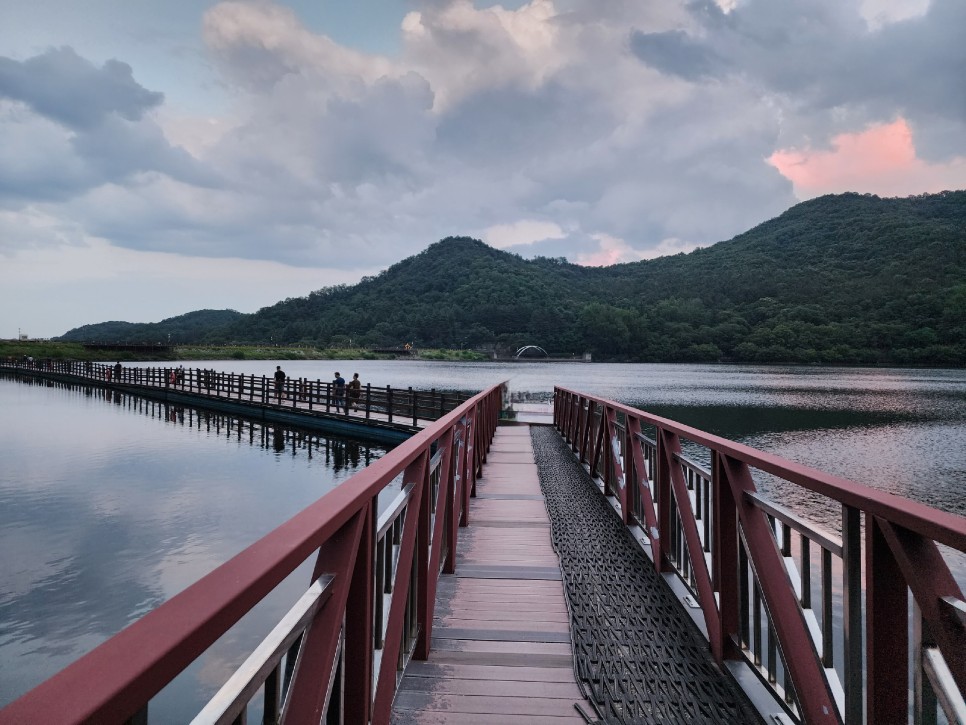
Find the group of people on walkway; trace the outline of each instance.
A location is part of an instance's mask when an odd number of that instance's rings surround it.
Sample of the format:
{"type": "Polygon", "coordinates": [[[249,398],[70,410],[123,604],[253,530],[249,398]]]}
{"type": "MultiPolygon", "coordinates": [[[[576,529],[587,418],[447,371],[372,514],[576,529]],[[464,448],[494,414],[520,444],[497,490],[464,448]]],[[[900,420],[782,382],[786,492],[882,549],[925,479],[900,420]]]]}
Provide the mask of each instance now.
{"type": "MultiPolygon", "coordinates": [[[[348,416],[350,405],[353,411],[359,411],[359,403],[361,396],[361,381],[358,373],[354,373],[352,380],[347,383],[340,372],[336,371],[332,383],[332,395],[333,403],[337,411],[341,409],[348,416]]],[[[276,397],[282,399],[285,389],[286,373],[277,365],[274,377],[276,397]]]]}

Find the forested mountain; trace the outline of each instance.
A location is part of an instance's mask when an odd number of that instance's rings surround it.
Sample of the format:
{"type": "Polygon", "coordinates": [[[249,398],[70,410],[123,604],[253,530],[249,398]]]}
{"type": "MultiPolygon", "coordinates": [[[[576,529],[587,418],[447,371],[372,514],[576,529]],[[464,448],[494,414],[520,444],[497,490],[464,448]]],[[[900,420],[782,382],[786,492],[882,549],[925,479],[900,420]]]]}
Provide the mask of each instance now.
{"type": "Polygon", "coordinates": [[[81,342],[122,342],[141,343],[194,342],[202,340],[211,335],[212,331],[221,329],[246,315],[233,310],[200,310],[164,320],[157,323],[134,323],[119,321],[112,321],[88,325],[72,329],[64,335],[56,339],[64,341],[81,342]]]}
{"type": "Polygon", "coordinates": [[[901,199],[854,194],[827,196],[805,202],[735,238],[691,253],[604,268],[586,268],[548,257],[526,260],[467,238],[448,238],[356,285],[322,289],[303,298],[293,298],[199,333],[197,341],[338,345],[396,346],[410,341],[417,347],[494,347],[506,350],[533,343],[560,355],[592,351],[596,359],[655,361],[744,361],[966,365],[966,190],[901,199]]]}

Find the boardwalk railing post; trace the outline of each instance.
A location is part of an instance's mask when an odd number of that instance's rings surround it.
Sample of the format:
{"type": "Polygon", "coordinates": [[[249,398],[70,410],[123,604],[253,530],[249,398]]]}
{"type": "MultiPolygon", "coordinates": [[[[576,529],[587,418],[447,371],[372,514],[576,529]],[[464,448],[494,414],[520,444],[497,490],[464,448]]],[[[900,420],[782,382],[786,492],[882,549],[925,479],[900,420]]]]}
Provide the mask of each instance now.
{"type": "Polygon", "coordinates": [[[365,412],[365,416],[366,420],[369,420],[371,415],[371,386],[368,382],[366,385],[365,412]]]}
{"type": "Polygon", "coordinates": [[[373,497],[369,504],[364,523],[346,605],[347,611],[353,613],[345,620],[347,657],[346,663],[345,724],[350,725],[369,725],[371,714],[373,670],[374,613],[375,581],[374,575],[378,497],[373,497]]]}
{"type": "Polygon", "coordinates": [[[842,505],[843,589],[844,677],[845,704],[843,719],[848,723],[861,723],[863,719],[864,700],[863,696],[862,601],[861,517],[858,508],[842,505]]]}
{"type": "Polygon", "coordinates": [[[668,456],[666,452],[667,443],[665,431],[661,428],[657,428],[656,432],[657,454],[657,465],[655,471],[655,501],[657,512],[658,539],[659,545],[653,548],[655,566],[659,572],[668,572],[673,569],[669,558],[671,554],[669,547],[672,539],[671,506],[671,473],[668,456]]]}
{"type": "Polygon", "coordinates": [[[725,481],[721,466],[721,456],[715,451],[712,455],[712,499],[714,527],[714,536],[712,544],[712,580],[714,589],[719,593],[719,637],[710,642],[713,654],[719,665],[726,659],[736,659],[740,657],[740,640],[740,612],[739,541],[736,506],[732,491],[725,481]]]}
{"type": "Polygon", "coordinates": [[[908,637],[895,636],[906,629],[908,615],[907,590],[901,571],[883,535],[878,520],[873,516],[866,516],[866,576],[866,653],[867,669],[866,710],[868,723],[905,721],[908,708],[907,664],[909,653],[908,637]]]}
{"type": "Polygon", "coordinates": [[[392,390],[391,386],[387,385],[386,390],[387,409],[388,415],[388,422],[392,424],[393,418],[393,401],[392,390]]]}

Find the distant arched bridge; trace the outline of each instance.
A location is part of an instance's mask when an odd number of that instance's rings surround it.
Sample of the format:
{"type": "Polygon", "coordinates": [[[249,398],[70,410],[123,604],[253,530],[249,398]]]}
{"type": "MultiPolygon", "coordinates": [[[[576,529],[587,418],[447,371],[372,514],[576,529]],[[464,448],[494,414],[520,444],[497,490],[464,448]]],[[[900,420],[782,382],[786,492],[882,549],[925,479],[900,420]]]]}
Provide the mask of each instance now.
{"type": "Polygon", "coordinates": [[[527,345],[518,349],[513,357],[520,358],[525,356],[523,355],[529,351],[535,351],[539,353],[542,357],[549,357],[548,353],[542,348],[536,345],[527,345]]]}

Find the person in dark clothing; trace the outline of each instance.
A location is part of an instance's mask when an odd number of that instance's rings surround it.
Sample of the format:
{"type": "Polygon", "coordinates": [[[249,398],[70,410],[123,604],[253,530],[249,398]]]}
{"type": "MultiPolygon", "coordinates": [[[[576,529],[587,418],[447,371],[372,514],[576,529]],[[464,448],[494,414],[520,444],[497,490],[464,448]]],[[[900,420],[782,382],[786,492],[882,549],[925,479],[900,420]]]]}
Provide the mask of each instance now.
{"type": "Polygon", "coordinates": [[[337,371],[333,383],[333,394],[335,407],[337,411],[340,407],[347,416],[348,414],[348,405],[346,397],[346,380],[340,376],[342,375],[337,371]]]}
{"type": "Polygon", "coordinates": [[[358,411],[358,404],[361,394],[361,382],[359,378],[359,373],[354,373],[353,378],[347,385],[348,391],[349,404],[351,404],[353,410],[358,411]]]}
{"type": "Polygon", "coordinates": [[[282,370],[280,366],[277,366],[274,376],[276,395],[278,399],[281,399],[286,378],[286,374],[282,370]]]}

